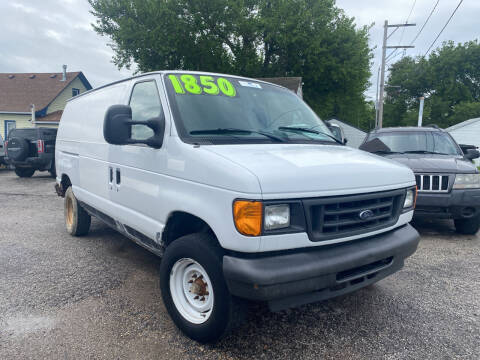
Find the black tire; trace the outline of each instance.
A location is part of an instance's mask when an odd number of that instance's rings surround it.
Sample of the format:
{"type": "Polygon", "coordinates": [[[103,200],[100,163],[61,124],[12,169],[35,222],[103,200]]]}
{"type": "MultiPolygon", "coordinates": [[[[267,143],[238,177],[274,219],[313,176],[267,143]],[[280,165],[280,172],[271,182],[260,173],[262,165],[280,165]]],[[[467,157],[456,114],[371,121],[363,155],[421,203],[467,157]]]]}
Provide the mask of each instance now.
{"type": "Polygon", "coordinates": [[[189,337],[199,342],[206,343],[216,342],[233,328],[241,323],[246,313],[246,303],[230,294],[223,276],[222,264],[223,260],[223,251],[218,245],[212,235],[204,233],[196,233],[181,237],[168,246],[162,259],[160,270],[160,284],[163,301],[168,312],[173,321],[180,330],[189,337]],[[210,316],[204,323],[196,324],[186,319],[178,310],[172,298],[170,287],[171,270],[177,261],[185,258],[194,260],[204,268],[212,284],[214,299],[213,306],[210,316]]]}
{"type": "Polygon", "coordinates": [[[28,156],[29,150],[29,143],[26,139],[19,137],[14,137],[9,140],[6,149],[7,147],[8,156],[10,160],[15,161],[24,161],[27,156],[28,156]]]}
{"type": "Polygon", "coordinates": [[[456,230],[457,233],[462,234],[468,235],[472,235],[476,234],[479,230],[480,226],[480,216],[475,216],[477,217],[466,219],[455,219],[454,222],[456,230]]]}
{"type": "Polygon", "coordinates": [[[87,234],[89,230],[91,223],[91,217],[79,204],[72,191],[72,187],[69,187],[65,193],[64,208],[64,215],[66,228],[68,233],[73,236],[82,236],[87,234]]]}
{"type": "Polygon", "coordinates": [[[35,172],[35,169],[29,168],[17,168],[16,166],[15,171],[16,175],[22,178],[31,177],[32,177],[35,172]]]}

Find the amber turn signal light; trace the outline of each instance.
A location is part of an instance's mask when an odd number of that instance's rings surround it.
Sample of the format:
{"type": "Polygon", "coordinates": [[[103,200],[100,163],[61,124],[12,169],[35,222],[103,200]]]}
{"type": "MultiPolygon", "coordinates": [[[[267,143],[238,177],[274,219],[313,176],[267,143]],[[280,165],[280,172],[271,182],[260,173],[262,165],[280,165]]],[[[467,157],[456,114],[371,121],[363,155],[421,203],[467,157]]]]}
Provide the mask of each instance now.
{"type": "Polygon", "coordinates": [[[258,236],[261,234],[262,216],[263,210],[261,202],[257,201],[238,200],[234,202],[233,208],[233,212],[235,225],[237,229],[241,234],[249,236],[258,236]]]}

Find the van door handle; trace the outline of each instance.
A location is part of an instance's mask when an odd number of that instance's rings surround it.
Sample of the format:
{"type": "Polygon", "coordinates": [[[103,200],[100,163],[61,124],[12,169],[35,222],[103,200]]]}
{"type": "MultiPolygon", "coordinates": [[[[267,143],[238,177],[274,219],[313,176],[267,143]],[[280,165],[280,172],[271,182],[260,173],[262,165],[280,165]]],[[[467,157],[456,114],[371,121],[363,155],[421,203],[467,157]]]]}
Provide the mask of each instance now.
{"type": "Polygon", "coordinates": [[[113,172],[113,168],[111,167],[109,167],[108,172],[108,177],[109,181],[108,182],[108,186],[109,190],[113,190],[113,180],[114,182],[113,175],[114,177],[113,172]]]}
{"type": "Polygon", "coordinates": [[[121,175],[120,170],[118,167],[116,170],[116,185],[120,185],[121,181],[121,175]]]}

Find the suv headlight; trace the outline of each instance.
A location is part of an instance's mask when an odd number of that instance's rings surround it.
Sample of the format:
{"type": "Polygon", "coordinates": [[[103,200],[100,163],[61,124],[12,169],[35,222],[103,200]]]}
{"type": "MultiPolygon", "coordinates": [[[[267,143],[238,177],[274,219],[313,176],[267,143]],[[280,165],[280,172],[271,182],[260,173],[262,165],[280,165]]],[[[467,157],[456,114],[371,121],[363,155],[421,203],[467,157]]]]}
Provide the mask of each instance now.
{"type": "Polygon", "coordinates": [[[476,188],[480,188],[480,174],[457,174],[454,182],[453,189],[459,189],[476,188]]]}
{"type": "Polygon", "coordinates": [[[265,230],[273,230],[278,229],[285,228],[290,226],[290,208],[288,204],[280,204],[278,205],[269,205],[265,206],[264,226],[265,230]]]}
{"type": "Polygon", "coordinates": [[[412,188],[407,189],[407,190],[403,207],[405,209],[414,207],[416,202],[417,191],[416,187],[412,188]]]}

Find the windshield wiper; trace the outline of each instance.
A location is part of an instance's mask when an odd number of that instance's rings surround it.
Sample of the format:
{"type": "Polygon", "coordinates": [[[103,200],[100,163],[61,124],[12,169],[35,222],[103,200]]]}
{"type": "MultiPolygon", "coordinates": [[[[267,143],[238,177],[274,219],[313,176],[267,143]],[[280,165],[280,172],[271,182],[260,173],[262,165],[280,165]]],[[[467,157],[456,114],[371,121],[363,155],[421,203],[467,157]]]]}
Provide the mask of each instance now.
{"type": "Polygon", "coordinates": [[[333,136],[323,132],[307,128],[299,127],[293,127],[283,126],[278,128],[278,130],[285,131],[301,132],[308,133],[318,134],[326,136],[332,139],[336,142],[340,144],[344,145],[342,142],[333,136]]]}
{"type": "Polygon", "coordinates": [[[235,133],[240,134],[249,134],[253,133],[262,135],[278,142],[285,142],[285,139],[282,138],[270,133],[261,131],[231,128],[219,128],[215,129],[210,129],[190,131],[190,135],[214,134],[219,134],[232,135],[232,137],[235,133]]]}
{"type": "Polygon", "coordinates": [[[450,155],[446,153],[436,152],[425,150],[413,150],[411,151],[406,151],[403,153],[409,153],[426,154],[433,154],[450,155]]]}

